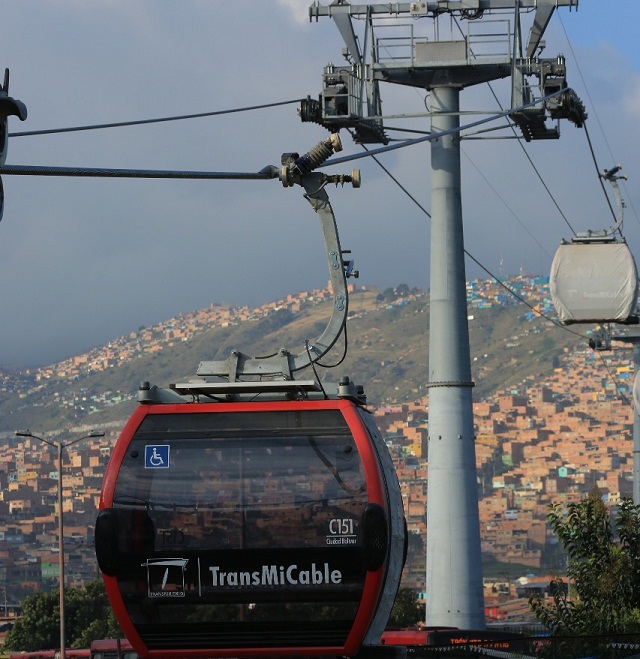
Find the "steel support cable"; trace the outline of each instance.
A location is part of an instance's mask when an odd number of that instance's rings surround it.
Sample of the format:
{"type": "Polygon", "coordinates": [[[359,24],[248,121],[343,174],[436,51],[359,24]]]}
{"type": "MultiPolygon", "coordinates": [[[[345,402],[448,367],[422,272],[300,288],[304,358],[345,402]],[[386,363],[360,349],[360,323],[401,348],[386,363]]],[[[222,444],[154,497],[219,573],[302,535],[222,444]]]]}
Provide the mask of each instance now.
{"type": "MultiPolygon", "coordinates": [[[[510,129],[518,140],[518,143],[522,151],[546,192],[556,208],[565,223],[574,235],[577,235],[575,230],[560,207],[558,203],[542,176],[540,172],[522,143],[513,124],[510,124],[510,129]]],[[[503,109],[501,104],[493,88],[490,83],[487,83],[491,93],[501,110],[503,109]]]]}
{"type": "MultiPolygon", "coordinates": [[[[479,261],[465,248],[463,251],[465,255],[473,261],[492,279],[503,288],[511,295],[527,307],[537,316],[543,318],[557,327],[583,339],[588,339],[587,335],[582,334],[571,329],[543,313],[539,311],[525,299],[509,287],[479,261]]],[[[406,189],[374,155],[374,160],[381,168],[416,205],[421,210],[431,219],[431,215],[406,189]]],[[[610,376],[617,391],[622,395],[617,384],[610,373],[610,376]]],[[[365,150],[366,146],[362,145],[365,150]]]]}
{"type": "MultiPolygon", "coordinates": [[[[583,125],[589,148],[600,185],[604,196],[613,218],[615,224],[618,220],[616,214],[603,182],[603,178],[600,172],[595,154],[588,130],[585,121],[583,125]]],[[[618,227],[618,231],[622,237],[621,227],[618,227]]]]}
{"type": "MultiPolygon", "coordinates": [[[[524,146],[520,140],[518,139],[519,145],[537,176],[540,182],[549,196],[554,205],[560,214],[563,220],[575,237],[577,235],[575,230],[562,210],[554,196],[546,183],[537,167],[524,147],[524,146]]],[[[512,130],[516,130],[512,125],[512,130]]]]}
{"type": "Polygon", "coordinates": [[[521,220],[515,211],[510,207],[506,201],[485,175],[482,171],[464,151],[462,152],[474,168],[479,176],[484,180],[486,185],[490,188],[503,205],[513,216],[521,227],[546,255],[551,260],[553,258],[542,244],[521,220]]]}
{"type": "MultiPolygon", "coordinates": [[[[398,180],[381,162],[376,156],[372,156],[372,158],[376,163],[394,182],[418,207],[421,210],[431,219],[431,215],[420,203],[398,180]]],[[[362,148],[366,151],[368,151],[367,147],[362,143],[362,148]]]]}
{"type": "MultiPolygon", "coordinates": [[[[38,166],[6,165],[0,168],[0,174],[15,175],[83,177],[191,179],[255,179],[278,178],[278,169],[273,166],[268,166],[256,173],[230,172],[206,172],[171,170],[145,170],[38,166]]],[[[523,110],[539,101],[533,101],[512,110],[501,112],[449,130],[431,134],[361,153],[343,157],[330,159],[316,169],[347,162],[410,146],[451,134],[458,134],[462,131],[494,121],[511,113],[523,110]]],[[[562,89],[546,96],[542,100],[550,99],[566,91],[562,89]]]]}
{"type": "Polygon", "coordinates": [[[176,121],[216,116],[268,108],[297,103],[299,103],[304,99],[295,99],[284,101],[236,108],[225,110],[174,116],[143,120],[138,120],[71,127],[9,133],[9,137],[21,137],[74,132],[131,126],[176,121]]]}
{"type": "MultiPolygon", "coordinates": [[[[579,75],[588,98],[597,123],[610,155],[612,162],[616,162],[612,149],[599,117],[596,107],[592,99],[578,60],[561,17],[559,16],[560,23],[579,75]]],[[[608,205],[615,221],[617,218],[614,210],[601,177],[601,172],[598,166],[594,152],[585,122],[584,126],[596,171],[608,205]]],[[[640,222],[637,214],[633,208],[636,220],[639,224],[640,222]]],[[[622,234],[620,229],[620,236],[622,234]]]]}
{"type": "Polygon", "coordinates": [[[497,283],[537,315],[541,317],[560,328],[583,339],[587,338],[587,336],[573,330],[541,312],[537,310],[528,302],[517,293],[510,288],[476,259],[465,249],[464,253],[471,259],[491,277],[497,283]]]}
{"type": "MultiPolygon", "coordinates": [[[[0,173],[15,175],[29,175],[52,176],[124,178],[196,179],[204,180],[235,179],[239,180],[279,178],[279,170],[273,166],[268,166],[257,172],[202,172],[194,171],[160,170],[109,169],[87,168],[6,165],[0,168],[0,173]]],[[[381,153],[401,148],[472,128],[506,116],[512,112],[510,110],[466,124],[455,129],[404,141],[398,144],[373,150],[365,150],[366,153],[328,160],[324,166],[340,163],[371,156],[374,160],[427,216],[431,217],[430,213],[397,181],[375,156],[381,153]]],[[[28,136],[118,127],[199,118],[272,107],[301,102],[299,98],[294,100],[239,108],[229,110],[144,120],[47,130],[16,133],[9,133],[11,137],[28,136]]],[[[561,325],[552,319],[536,311],[532,306],[503,283],[465,249],[464,253],[492,278],[534,312],[566,330],[579,336],[583,336],[561,325]]],[[[544,101],[566,90],[561,90],[544,98],[544,101]]],[[[529,107],[530,103],[512,110],[516,111],[529,107]]]]}
{"type": "MultiPolygon", "coordinates": [[[[522,141],[518,135],[513,123],[509,123],[509,126],[514,135],[517,139],[520,147],[537,176],[542,185],[564,221],[575,237],[576,233],[547,185],[543,179],[541,174],[524,147],[522,141]]],[[[500,110],[504,110],[490,82],[486,83],[500,110]]],[[[455,23],[462,36],[464,37],[464,32],[456,18],[455,23]]]]}
{"type": "MultiPolygon", "coordinates": [[[[587,338],[587,336],[573,330],[534,308],[530,303],[505,284],[494,274],[479,261],[465,248],[463,253],[473,261],[491,278],[515,298],[527,307],[538,316],[543,318],[554,325],[564,330],[581,338],[587,338]]],[[[380,162],[373,154],[373,159],[383,170],[414,203],[424,214],[431,219],[431,215],[417,200],[380,162]]],[[[363,144],[362,146],[366,151],[367,149],[363,144]]]]}
{"type": "Polygon", "coordinates": [[[626,395],[622,391],[619,386],[612,372],[601,353],[603,351],[596,351],[601,361],[602,365],[607,373],[611,381],[615,387],[618,394],[619,399],[626,403],[630,403],[630,402],[626,395]]]}
{"type": "Polygon", "coordinates": [[[542,101],[546,101],[564,93],[568,91],[568,88],[563,88],[539,99],[530,102],[508,110],[504,110],[500,112],[454,128],[403,141],[398,143],[377,148],[361,153],[329,159],[321,167],[326,167],[349,162],[391,151],[440,138],[449,135],[462,133],[463,131],[509,116],[510,114],[522,111],[542,101]]]}
{"type": "Polygon", "coordinates": [[[245,180],[278,178],[279,170],[274,166],[268,166],[257,172],[216,172],[165,170],[111,169],[44,166],[6,165],[0,168],[0,174],[30,176],[71,177],[124,178],[180,179],[199,179],[203,180],[218,179],[232,179],[245,180]]]}
{"type": "Polygon", "coordinates": [[[610,145],[608,141],[593,101],[577,58],[563,21],[560,14],[558,13],[558,18],[564,34],[576,67],[592,109],[599,127],[612,160],[612,161],[616,162],[610,145]]]}

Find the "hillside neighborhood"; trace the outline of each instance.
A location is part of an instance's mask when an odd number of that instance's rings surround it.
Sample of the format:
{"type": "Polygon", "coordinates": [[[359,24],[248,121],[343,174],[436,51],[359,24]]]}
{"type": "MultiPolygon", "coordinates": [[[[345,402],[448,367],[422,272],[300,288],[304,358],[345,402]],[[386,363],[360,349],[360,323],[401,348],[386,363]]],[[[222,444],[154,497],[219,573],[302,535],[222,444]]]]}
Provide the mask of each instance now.
{"type": "MultiPolygon", "coordinates": [[[[630,401],[633,376],[630,351],[596,352],[576,337],[575,346],[560,353],[556,370],[543,380],[526,375],[518,385],[500,391],[490,399],[474,402],[480,516],[483,559],[487,564],[510,564],[516,569],[485,577],[485,602],[488,620],[528,620],[527,594],[548,584],[549,579],[562,572],[562,554],[545,520],[551,503],[578,501],[597,485],[608,504],[614,505],[632,492],[632,443],[633,409],[630,401]]],[[[8,604],[18,603],[27,593],[55,586],[57,575],[57,474],[54,452],[34,438],[6,438],[0,461],[0,573],[8,604]]],[[[133,396],[115,390],[89,395],[73,386],[74,378],[88,371],[101,371],[151,353],[164,351],[212,326],[231,326],[285,309],[293,312],[331,297],[327,289],[296,294],[254,309],[217,305],[182,315],[152,327],[142,328],[111,343],[53,365],[2,375],[1,392],[18,394],[27,408],[45,394],[53,381],[68,383],[57,387],[54,403],[62,408],[77,407],[90,416],[93,411],[119,405],[133,396]]],[[[428,398],[423,398],[407,403],[381,405],[372,410],[393,456],[401,484],[410,538],[408,558],[403,577],[403,586],[424,591],[428,454],[428,398]]],[[[93,529],[105,467],[117,436],[117,429],[109,429],[104,439],[87,439],[68,449],[63,476],[63,504],[68,582],[77,586],[98,576],[93,547],[93,529]]],[[[518,276],[503,282],[531,305],[522,309],[525,319],[553,315],[546,279],[518,276]]],[[[469,316],[477,309],[521,303],[502,286],[490,280],[478,280],[468,284],[469,316]]],[[[378,295],[380,308],[409,304],[426,294],[408,288],[395,296],[378,295]]],[[[514,344],[524,339],[514,336],[514,344]]]]}

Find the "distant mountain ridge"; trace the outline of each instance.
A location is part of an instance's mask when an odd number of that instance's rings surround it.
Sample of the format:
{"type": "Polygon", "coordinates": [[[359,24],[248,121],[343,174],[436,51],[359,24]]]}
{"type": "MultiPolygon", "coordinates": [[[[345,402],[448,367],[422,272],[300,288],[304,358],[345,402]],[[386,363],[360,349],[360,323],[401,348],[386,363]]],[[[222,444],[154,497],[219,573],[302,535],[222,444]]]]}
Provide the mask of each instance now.
{"type": "MultiPolygon", "coordinates": [[[[195,374],[199,361],[210,359],[225,359],[234,348],[255,356],[269,354],[282,347],[298,353],[306,340],[315,338],[323,331],[330,313],[331,295],[327,289],[301,292],[254,309],[214,304],[200,310],[184,314],[150,327],[142,327],[108,344],[49,366],[10,373],[0,372],[0,433],[27,427],[49,432],[67,431],[74,426],[121,424],[135,406],[135,394],[141,380],[162,386],[195,374]]],[[[418,399],[426,395],[429,297],[423,291],[403,285],[383,291],[360,285],[351,292],[346,357],[337,369],[319,369],[321,376],[332,382],[347,374],[363,386],[372,405],[418,399]]],[[[528,308],[490,279],[468,283],[469,319],[476,401],[508,383],[521,381],[530,374],[551,372],[564,346],[575,344],[576,336],[562,331],[535,312],[549,312],[548,284],[544,278],[519,276],[509,279],[504,283],[530,302],[528,308]]],[[[343,336],[322,363],[329,364],[340,361],[345,344],[343,336]]]]}

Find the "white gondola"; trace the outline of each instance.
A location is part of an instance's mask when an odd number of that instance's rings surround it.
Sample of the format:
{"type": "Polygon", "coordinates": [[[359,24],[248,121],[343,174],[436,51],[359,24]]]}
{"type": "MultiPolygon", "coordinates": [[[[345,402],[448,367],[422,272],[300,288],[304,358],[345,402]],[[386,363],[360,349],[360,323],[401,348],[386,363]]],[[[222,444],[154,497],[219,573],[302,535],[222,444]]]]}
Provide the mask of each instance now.
{"type": "Polygon", "coordinates": [[[570,242],[562,242],[552,262],[550,277],[550,290],[552,301],[561,323],[566,325],[576,323],[606,323],[637,324],[636,306],[638,295],[638,275],[635,260],[625,240],[616,238],[614,234],[622,225],[622,204],[615,176],[620,167],[607,171],[603,176],[613,184],[618,202],[618,220],[610,229],[579,234],[570,242]]]}
{"type": "Polygon", "coordinates": [[[625,241],[597,242],[577,242],[563,243],[557,251],[552,264],[550,279],[550,290],[553,303],[561,323],[565,324],[580,323],[601,323],[612,322],[626,324],[638,322],[635,311],[638,294],[638,277],[635,261],[628,246],[625,241]]]}

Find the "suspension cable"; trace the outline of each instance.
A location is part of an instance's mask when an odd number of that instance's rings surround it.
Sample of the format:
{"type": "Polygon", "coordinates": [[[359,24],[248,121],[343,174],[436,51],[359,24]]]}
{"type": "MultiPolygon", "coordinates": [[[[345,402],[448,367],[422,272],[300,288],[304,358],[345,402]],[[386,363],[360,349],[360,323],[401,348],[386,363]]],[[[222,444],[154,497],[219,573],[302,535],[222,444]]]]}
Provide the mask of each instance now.
{"type": "Polygon", "coordinates": [[[9,137],[21,137],[84,131],[149,124],[167,122],[223,115],[242,112],[300,103],[304,99],[295,99],[284,101],[236,108],[225,110],[174,116],[151,119],[88,125],[32,131],[13,132],[9,133],[9,137]]]}

